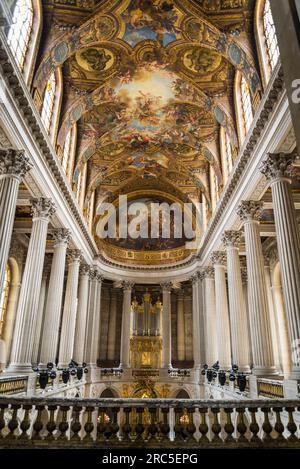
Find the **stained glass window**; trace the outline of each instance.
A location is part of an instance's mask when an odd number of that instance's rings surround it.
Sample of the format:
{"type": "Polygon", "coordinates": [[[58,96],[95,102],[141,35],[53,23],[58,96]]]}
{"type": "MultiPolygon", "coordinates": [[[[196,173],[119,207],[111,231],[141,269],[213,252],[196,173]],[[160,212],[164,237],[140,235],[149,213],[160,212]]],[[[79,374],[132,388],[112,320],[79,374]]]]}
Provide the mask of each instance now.
{"type": "Polygon", "coordinates": [[[17,0],[13,13],[12,23],[9,29],[7,38],[8,42],[16,61],[18,64],[21,70],[23,69],[32,30],[33,20],[33,9],[31,0],[17,0]]]}
{"type": "Polygon", "coordinates": [[[56,82],[54,73],[52,73],[46,85],[41,115],[41,118],[45,128],[48,133],[50,132],[52,118],[55,99],[56,82]]]}
{"type": "Polygon", "coordinates": [[[263,14],[263,23],[266,46],[268,54],[269,64],[272,71],[275,67],[279,58],[279,50],[277,40],[275,27],[273,19],[269,0],[266,0],[265,2],[263,14]]]}
{"type": "Polygon", "coordinates": [[[245,132],[247,134],[253,120],[253,111],[252,107],[251,96],[249,86],[247,82],[243,76],[242,75],[241,82],[241,97],[243,116],[245,132]]]}

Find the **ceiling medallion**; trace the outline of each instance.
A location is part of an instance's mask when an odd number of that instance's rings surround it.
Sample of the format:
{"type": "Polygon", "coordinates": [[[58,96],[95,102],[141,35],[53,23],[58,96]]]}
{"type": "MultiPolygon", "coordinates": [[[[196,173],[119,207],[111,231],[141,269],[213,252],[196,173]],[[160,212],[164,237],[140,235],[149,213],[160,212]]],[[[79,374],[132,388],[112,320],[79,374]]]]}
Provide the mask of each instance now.
{"type": "Polygon", "coordinates": [[[109,49],[99,46],[92,47],[81,50],[76,53],[76,58],[77,62],[81,68],[89,72],[103,72],[108,70],[114,65],[115,61],[115,57],[113,53],[109,49]]]}

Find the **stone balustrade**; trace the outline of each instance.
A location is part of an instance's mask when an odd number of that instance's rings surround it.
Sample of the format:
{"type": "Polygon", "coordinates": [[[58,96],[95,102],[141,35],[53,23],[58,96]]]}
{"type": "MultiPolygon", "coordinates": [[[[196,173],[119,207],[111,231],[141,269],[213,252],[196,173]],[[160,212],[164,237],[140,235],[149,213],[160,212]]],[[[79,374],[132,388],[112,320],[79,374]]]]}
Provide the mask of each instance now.
{"type": "Polygon", "coordinates": [[[253,400],[241,401],[166,399],[74,399],[13,398],[0,397],[0,447],[5,448],[13,447],[38,448],[44,447],[59,448],[114,448],[147,447],[151,448],[194,447],[192,448],[263,447],[300,448],[299,418],[300,401],[283,400],[253,400]]]}

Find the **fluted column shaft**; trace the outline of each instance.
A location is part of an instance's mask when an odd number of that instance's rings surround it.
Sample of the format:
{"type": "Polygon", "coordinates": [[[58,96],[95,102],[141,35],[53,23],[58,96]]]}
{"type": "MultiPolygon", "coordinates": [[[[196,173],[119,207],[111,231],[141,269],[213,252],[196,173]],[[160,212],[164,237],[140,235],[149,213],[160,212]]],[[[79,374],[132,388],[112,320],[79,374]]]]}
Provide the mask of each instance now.
{"type": "Polygon", "coordinates": [[[101,303],[102,278],[98,269],[99,268],[93,268],[90,273],[90,282],[89,297],[88,308],[87,323],[85,345],[85,359],[89,366],[93,368],[97,366],[98,353],[100,345],[99,343],[100,335],[100,331],[101,303]]]}
{"type": "Polygon", "coordinates": [[[77,315],[76,320],[75,335],[73,355],[74,360],[78,363],[82,364],[86,360],[84,354],[85,339],[87,319],[88,300],[89,290],[89,277],[90,269],[88,265],[83,265],[80,269],[79,281],[78,302],[77,315]]]}
{"type": "Polygon", "coordinates": [[[206,316],[205,320],[206,326],[206,336],[205,341],[207,345],[206,350],[206,360],[207,364],[211,366],[218,360],[217,339],[217,331],[216,308],[215,286],[214,273],[214,269],[210,267],[207,267],[204,272],[204,280],[205,302],[205,312],[206,316]]]}
{"type": "Polygon", "coordinates": [[[162,285],[163,293],[163,305],[162,328],[162,333],[163,341],[162,348],[163,346],[162,355],[162,367],[167,369],[172,367],[171,350],[171,295],[172,283],[166,283],[162,285]]]}
{"type": "Polygon", "coordinates": [[[214,252],[212,257],[215,273],[215,286],[216,310],[218,353],[218,359],[222,368],[230,368],[231,364],[231,346],[230,329],[228,305],[228,301],[226,284],[225,267],[226,257],[224,253],[220,252],[214,252]]]}
{"type": "Polygon", "coordinates": [[[185,359],[185,330],[184,309],[184,298],[183,293],[184,292],[180,291],[177,296],[177,348],[178,360],[180,361],[184,361],[185,359]]]}
{"type": "Polygon", "coordinates": [[[81,253],[78,249],[69,252],[68,273],[64,304],[59,351],[59,367],[67,367],[73,356],[73,348],[75,335],[75,331],[77,307],[77,297],[79,272],[81,253]]]}
{"type": "Polygon", "coordinates": [[[226,246],[227,252],[228,294],[229,292],[230,323],[232,347],[232,357],[233,363],[238,365],[240,371],[246,372],[250,372],[250,350],[248,337],[250,333],[247,326],[247,315],[243,289],[239,251],[240,233],[233,231],[225,231],[223,238],[223,242],[226,246]]]}
{"type": "Polygon", "coordinates": [[[55,241],[49,283],[42,334],[40,357],[40,362],[41,366],[45,366],[49,362],[54,363],[57,357],[57,350],[59,338],[59,331],[61,312],[64,281],[66,252],[68,243],[70,239],[70,233],[68,229],[60,228],[54,232],[53,236],[55,241]]]}
{"type": "Polygon", "coordinates": [[[40,292],[37,320],[35,331],[34,345],[33,350],[32,359],[32,363],[35,365],[38,365],[40,347],[41,345],[41,337],[43,322],[43,318],[45,309],[46,295],[47,281],[48,273],[45,269],[43,274],[40,292]]]}
{"type": "Polygon", "coordinates": [[[111,292],[110,314],[109,320],[108,337],[108,345],[107,356],[108,360],[114,360],[115,358],[115,342],[116,336],[117,314],[117,298],[116,291],[113,289],[111,292]]]}
{"type": "Polygon", "coordinates": [[[248,299],[252,347],[254,367],[253,374],[260,375],[271,375],[276,373],[274,362],[269,311],[264,269],[264,263],[259,228],[259,219],[261,214],[262,206],[261,202],[251,201],[243,201],[239,207],[238,213],[244,223],[244,227],[246,246],[246,250],[248,281],[248,299]]]}
{"type": "Polygon", "coordinates": [[[199,288],[199,284],[200,280],[198,274],[196,274],[192,277],[193,305],[193,347],[194,367],[199,369],[201,365],[200,348],[200,307],[199,288]]]}
{"type": "Polygon", "coordinates": [[[264,263],[265,279],[267,291],[268,305],[269,309],[270,321],[270,327],[271,331],[272,343],[274,362],[276,369],[281,371],[281,365],[279,343],[280,343],[279,339],[278,320],[278,311],[276,311],[272,294],[271,287],[271,275],[269,261],[268,257],[264,255],[264,263]]]}
{"type": "Polygon", "coordinates": [[[292,352],[292,358],[293,366],[291,374],[291,378],[296,379],[300,379],[300,355],[299,351],[300,343],[300,237],[299,232],[292,195],[289,176],[291,165],[296,155],[276,154],[269,154],[261,169],[269,181],[271,186],[277,239],[279,260],[281,266],[282,284],[285,301],[292,352]]]}
{"type": "Polygon", "coordinates": [[[11,356],[11,361],[9,367],[9,372],[30,372],[35,333],[42,276],[49,219],[54,212],[54,206],[50,199],[40,198],[42,199],[32,199],[33,215],[32,229],[22,281],[15,325],[11,356]]]}
{"type": "Polygon", "coordinates": [[[29,159],[25,156],[23,151],[11,149],[0,150],[0,241],[0,292],[2,291],[6,267],[8,259],[14,221],[16,208],[18,190],[21,178],[29,171],[32,165],[29,163],[29,159]]]}
{"type": "Polygon", "coordinates": [[[133,284],[132,282],[123,282],[123,302],[122,319],[121,340],[120,363],[120,367],[125,368],[130,368],[130,348],[131,326],[131,299],[133,284]]]}

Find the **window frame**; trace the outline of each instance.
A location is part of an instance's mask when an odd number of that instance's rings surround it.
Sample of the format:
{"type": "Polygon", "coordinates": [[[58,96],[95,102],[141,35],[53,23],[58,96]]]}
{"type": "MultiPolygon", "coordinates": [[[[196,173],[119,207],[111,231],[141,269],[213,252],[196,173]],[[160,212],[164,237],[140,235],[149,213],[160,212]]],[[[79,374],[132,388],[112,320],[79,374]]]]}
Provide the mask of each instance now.
{"type": "Polygon", "coordinates": [[[9,28],[7,36],[7,41],[11,51],[21,72],[23,72],[32,36],[34,21],[34,9],[32,0],[17,0],[12,15],[12,23],[9,28]],[[24,11],[21,10],[24,6],[26,9],[26,18],[24,18],[24,11]],[[23,43],[21,47],[21,42],[23,43]]]}

